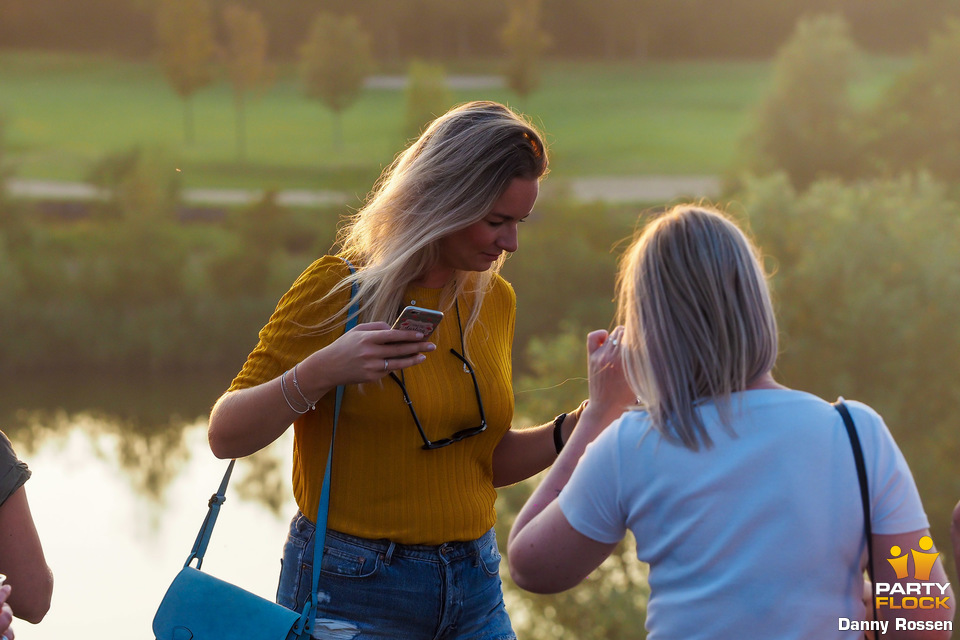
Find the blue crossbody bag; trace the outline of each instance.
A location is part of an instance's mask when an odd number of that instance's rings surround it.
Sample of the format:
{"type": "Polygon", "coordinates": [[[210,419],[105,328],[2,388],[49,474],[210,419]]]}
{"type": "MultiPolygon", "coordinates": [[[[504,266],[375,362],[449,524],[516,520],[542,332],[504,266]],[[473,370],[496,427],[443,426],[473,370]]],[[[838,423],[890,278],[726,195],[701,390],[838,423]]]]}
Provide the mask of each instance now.
{"type": "MultiPolygon", "coordinates": [[[[207,513],[187,561],[168,589],[154,618],[152,627],[156,640],[248,640],[254,630],[259,640],[304,640],[311,637],[317,611],[317,599],[322,553],[324,548],[330,493],[333,447],[344,387],[337,386],[333,430],[317,514],[311,596],[299,613],[201,571],[202,563],[236,460],[230,462],[217,492],[210,498],[207,513]],[[196,567],[190,565],[196,559],[196,567]]],[[[351,287],[351,303],[348,313],[345,332],[357,325],[358,305],[356,298],[357,284],[351,287]]],[[[351,273],[355,270],[348,262],[351,273]]]]}

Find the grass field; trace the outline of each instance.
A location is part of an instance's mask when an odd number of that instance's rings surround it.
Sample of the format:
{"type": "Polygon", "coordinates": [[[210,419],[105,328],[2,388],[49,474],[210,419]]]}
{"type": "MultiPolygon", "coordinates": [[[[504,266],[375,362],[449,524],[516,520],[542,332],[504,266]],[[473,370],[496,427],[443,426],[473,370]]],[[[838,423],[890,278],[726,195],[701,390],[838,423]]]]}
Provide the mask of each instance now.
{"type": "MultiPolygon", "coordinates": [[[[404,111],[403,91],[365,89],[357,103],[343,113],[343,146],[337,150],[332,139],[333,116],[321,103],[304,98],[294,73],[281,70],[278,81],[262,95],[247,101],[247,163],[237,162],[234,113],[231,91],[224,80],[196,94],[193,103],[196,139],[192,146],[184,143],[183,105],[154,65],[96,57],[0,53],[0,112],[5,116],[7,148],[19,177],[71,180],[86,180],[92,166],[105,155],[140,144],[164,146],[176,160],[186,187],[228,186],[365,190],[405,142],[400,130],[404,111]]],[[[716,174],[727,169],[736,156],[737,143],[754,105],[768,86],[772,66],[766,62],[700,62],[648,63],[644,64],[550,63],[545,68],[541,87],[523,103],[507,89],[454,91],[455,102],[491,98],[520,108],[544,128],[551,143],[553,173],[557,176],[594,176],[716,174]]],[[[859,100],[873,99],[900,63],[871,60],[855,93],[859,100]]],[[[491,62],[486,73],[496,73],[496,65],[491,62]]]]}

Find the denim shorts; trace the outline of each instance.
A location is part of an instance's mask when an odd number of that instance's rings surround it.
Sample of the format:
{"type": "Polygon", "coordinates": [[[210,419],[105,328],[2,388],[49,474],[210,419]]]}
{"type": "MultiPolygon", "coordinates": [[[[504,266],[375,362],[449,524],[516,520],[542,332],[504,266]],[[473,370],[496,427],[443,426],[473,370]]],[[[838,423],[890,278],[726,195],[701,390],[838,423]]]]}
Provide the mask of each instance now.
{"type": "MultiPolygon", "coordinates": [[[[408,640],[516,640],[504,603],[499,568],[501,558],[493,529],[477,540],[432,546],[394,544],[387,540],[370,540],[328,530],[322,560],[318,599],[319,607],[313,638],[327,640],[403,639],[408,640]]],[[[279,604],[300,612],[312,589],[315,526],[299,511],[292,521],[283,552],[277,598],[279,604]]]]}

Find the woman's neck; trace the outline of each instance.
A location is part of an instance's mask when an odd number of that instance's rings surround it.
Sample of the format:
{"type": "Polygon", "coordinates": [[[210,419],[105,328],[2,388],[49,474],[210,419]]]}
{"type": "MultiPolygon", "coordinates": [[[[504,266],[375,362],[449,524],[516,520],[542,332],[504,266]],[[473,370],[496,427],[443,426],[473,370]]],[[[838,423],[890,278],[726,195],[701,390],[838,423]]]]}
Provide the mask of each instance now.
{"type": "Polygon", "coordinates": [[[788,389],[788,388],[776,382],[770,372],[767,372],[755,378],[749,382],[745,390],[772,389],[788,389]]]}

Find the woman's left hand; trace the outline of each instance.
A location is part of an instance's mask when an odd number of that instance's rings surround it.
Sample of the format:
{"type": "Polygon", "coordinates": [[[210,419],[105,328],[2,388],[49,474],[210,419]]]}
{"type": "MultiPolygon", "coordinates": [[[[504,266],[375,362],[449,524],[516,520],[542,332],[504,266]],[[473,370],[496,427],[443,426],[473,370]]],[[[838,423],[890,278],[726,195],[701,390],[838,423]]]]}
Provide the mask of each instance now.
{"type": "Polygon", "coordinates": [[[0,607],[0,633],[5,640],[14,640],[15,635],[11,625],[13,618],[12,610],[10,606],[6,601],[10,594],[12,589],[11,585],[5,585],[0,588],[0,603],[3,603],[0,607]]]}
{"type": "Polygon", "coordinates": [[[587,336],[589,388],[590,401],[583,411],[599,412],[603,415],[617,417],[629,406],[637,402],[636,394],[632,391],[624,375],[621,356],[622,347],[620,343],[625,329],[620,325],[611,332],[600,330],[592,332],[587,336]]]}

